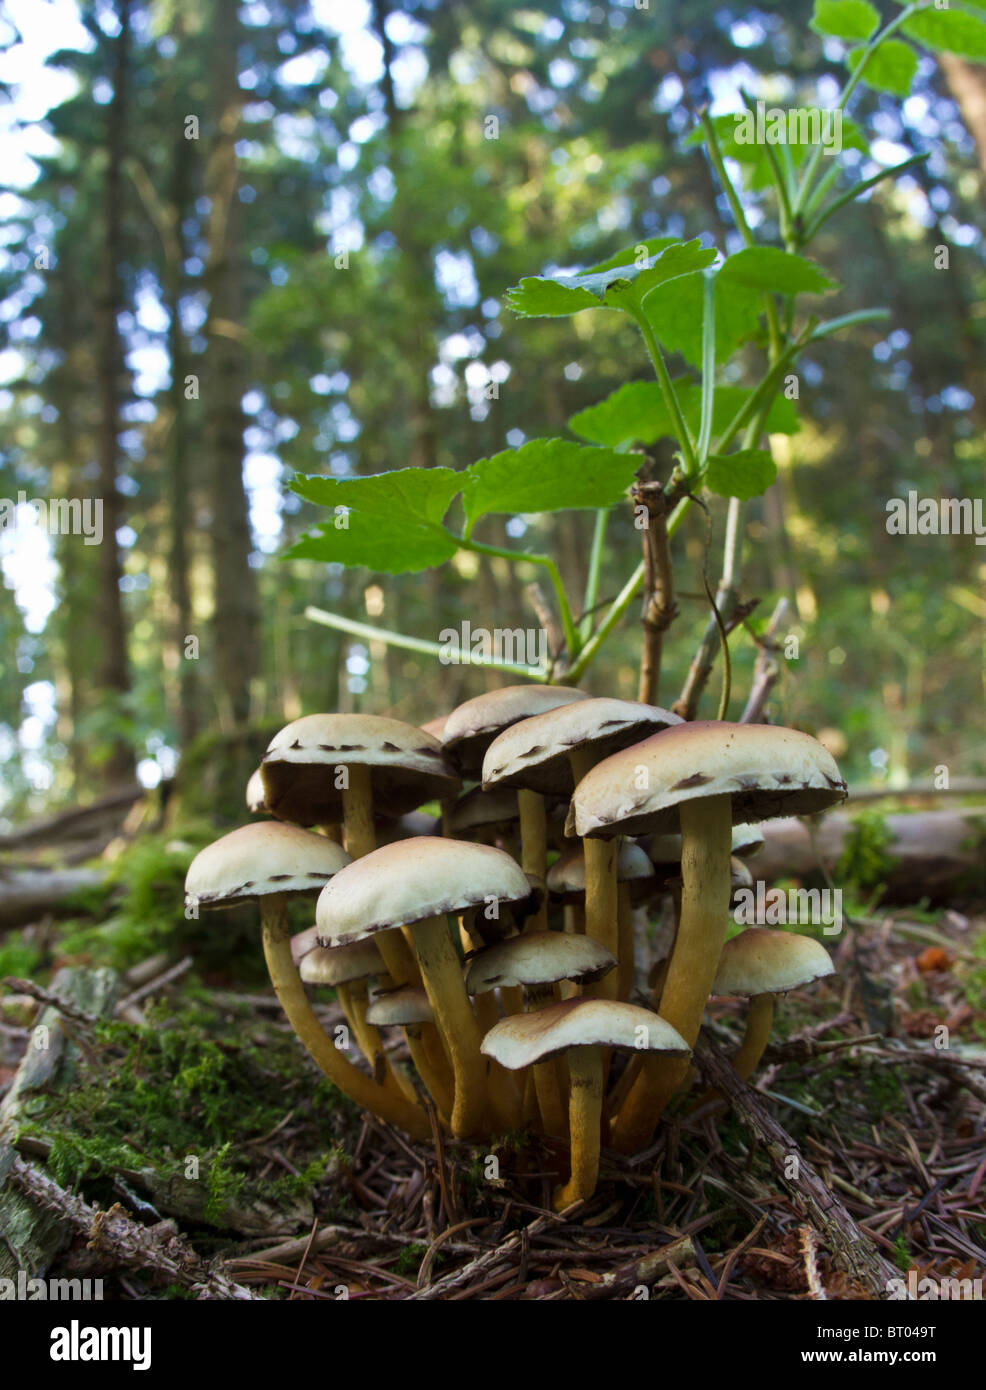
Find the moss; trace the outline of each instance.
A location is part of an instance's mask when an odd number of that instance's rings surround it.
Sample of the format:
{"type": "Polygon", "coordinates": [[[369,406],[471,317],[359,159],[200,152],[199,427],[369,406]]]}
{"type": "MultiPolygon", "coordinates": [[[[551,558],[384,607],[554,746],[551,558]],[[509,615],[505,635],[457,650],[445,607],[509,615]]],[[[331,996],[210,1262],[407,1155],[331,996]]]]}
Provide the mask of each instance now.
{"type": "Polygon", "coordinates": [[[888,880],[895,864],[894,858],[886,852],[893,836],[887,826],[884,813],[868,810],[855,817],[848,831],[846,842],[835,872],[836,881],[859,890],[877,891],[883,888],[888,880]]]}
{"type": "Polygon", "coordinates": [[[0,946],[0,978],[7,976],[24,977],[33,974],[39,965],[41,958],[40,953],[32,942],[25,941],[21,932],[12,932],[0,946]]]}

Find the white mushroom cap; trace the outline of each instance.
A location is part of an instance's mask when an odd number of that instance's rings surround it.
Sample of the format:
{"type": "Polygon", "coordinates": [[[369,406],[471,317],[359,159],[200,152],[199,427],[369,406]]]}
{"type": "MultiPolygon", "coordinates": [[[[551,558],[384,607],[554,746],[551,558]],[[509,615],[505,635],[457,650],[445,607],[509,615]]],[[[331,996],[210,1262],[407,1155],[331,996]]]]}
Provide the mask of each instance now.
{"type": "Polygon", "coordinates": [[[328,948],[317,945],[301,959],[299,971],[302,980],[310,984],[334,986],[386,974],[386,968],[376,944],[371,940],[344,946],[328,948]]]}
{"type": "Polygon", "coordinates": [[[483,785],[527,788],[544,794],[571,795],[574,785],[569,756],[576,749],[590,747],[600,761],[658,731],[682,722],[680,717],[662,708],[636,702],[607,698],[594,698],[567,705],[519,722],[498,735],[489,746],[483,761],[483,785]]]}
{"type": "Polygon", "coordinates": [[[806,984],[835,972],[829,954],[817,940],[790,932],[753,927],[726,941],[712,989],[713,994],[750,996],[765,993],[780,993],[806,984]]]}
{"type": "Polygon", "coordinates": [[[600,979],[616,966],[616,959],[603,944],[585,935],[547,931],[535,931],[512,937],[483,949],[471,957],[466,974],[466,988],[472,994],[483,994],[496,988],[548,984],[563,980],[588,982],[600,979]]]}
{"type": "Polygon", "coordinates": [[[244,826],[232,831],[204,849],[194,858],[188,870],[185,885],[186,903],[208,908],[226,906],[273,893],[311,893],[319,891],[337,872],[350,863],[350,856],[334,841],[293,826],[272,821],[263,821],[244,826]]]}
{"type": "Polygon", "coordinates": [[[662,1052],[679,1056],[688,1056],[691,1050],[674,1028],[656,1013],[634,1005],[606,999],[579,998],[565,1001],[526,1013],[512,1015],[500,1021],[486,1035],[481,1046],[481,1051],[509,1069],[515,1070],[538,1063],[575,1047],[602,1046],[624,1050],[662,1052]]]}
{"type": "MultiPolygon", "coordinates": [[[[580,844],[562,853],[549,869],[546,880],[549,893],[558,896],[580,896],[584,894],[586,885],[584,853],[580,844]]],[[[645,852],[637,845],[624,839],[620,844],[617,859],[617,882],[633,882],[653,880],[655,876],[653,865],[645,852]]]]}
{"type": "Polygon", "coordinates": [[[731,874],[730,875],[731,887],[734,891],[740,888],[752,888],[754,881],[752,873],[743,860],[733,855],[730,861],[731,874]]]}
{"type": "Polygon", "coordinates": [[[743,823],[734,825],[732,835],[732,855],[743,859],[751,857],[760,851],[764,845],[764,835],[761,825],[743,823]]]}
{"type": "Polygon", "coordinates": [[[492,847],[437,837],[424,836],[384,846],[354,862],[329,885],[334,891],[320,895],[316,908],[316,923],[321,943],[331,945],[360,940],[382,930],[415,923],[434,916],[457,912],[493,899],[502,902],[518,902],[527,898],[532,890],[522,870],[507,853],[492,847]]]}
{"type": "MultiPolygon", "coordinates": [[[[655,866],[668,867],[681,864],[681,834],[664,833],[652,835],[644,842],[648,856],[655,866]]],[[[763,847],[764,837],[761,829],[758,825],[739,824],[733,826],[731,853],[733,857],[744,858],[750,857],[763,847]]]]}
{"type": "Polygon", "coordinates": [[[607,836],[679,831],[678,808],[682,801],[730,795],[734,823],[760,821],[782,816],[814,814],[846,798],[846,788],[834,759],[820,743],[801,731],[775,726],[708,721],[675,725],[601,762],[583,778],[573,794],[566,834],[607,836]]]}
{"type": "Polygon", "coordinates": [[[587,693],[574,688],[557,685],[528,684],[503,687],[472,698],[459,706],[448,716],[442,738],[443,749],[455,767],[465,776],[479,776],[485,752],[491,742],[502,730],[519,721],[555,708],[588,698],[587,693]]]}
{"type": "Polygon", "coordinates": [[[520,819],[516,792],[509,788],[486,790],[477,786],[460,795],[448,810],[447,825],[451,835],[483,828],[512,825],[520,819]]]}
{"type": "Polygon", "coordinates": [[[342,796],[334,769],[351,765],[370,767],[375,814],[397,817],[431,799],[453,796],[459,791],[459,781],[443,756],[438,741],[418,727],[395,719],[362,714],[313,714],[291,722],[274,737],[262,761],[261,770],[267,807],[278,818],[306,825],[338,823],[342,818],[342,796]]]}
{"type": "Polygon", "coordinates": [[[293,935],[290,942],[292,958],[295,965],[299,966],[304,957],[318,947],[317,928],[313,926],[293,935]]]}
{"type": "Polygon", "coordinates": [[[366,1011],[366,1022],[378,1027],[415,1025],[434,1022],[433,1011],[424,987],[404,986],[376,994],[366,1011]]]}
{"type": "Polygon", "coordinates": [[[267,808],[265,801],[264,791],[260,768],[253,772],[248,780],[245,797],[247,808],[251,813],[258,814],[265,812],[267,808]]]}

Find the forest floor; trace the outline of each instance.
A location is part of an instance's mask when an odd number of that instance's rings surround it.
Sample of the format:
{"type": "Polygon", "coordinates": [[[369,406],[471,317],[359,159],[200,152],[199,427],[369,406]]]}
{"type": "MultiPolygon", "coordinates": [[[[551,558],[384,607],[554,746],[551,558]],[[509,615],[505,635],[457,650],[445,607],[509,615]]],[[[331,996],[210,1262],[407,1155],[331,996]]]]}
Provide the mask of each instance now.
{"type": "MultiPolygon", "coordinates": [[[[563,1147],[523,1134],[485,1148],[437,1137],[432,1145],[414,1144],[351,1106],[313,1069],[267,990],[244,991],[226,970],[193,978],[189,960],[162,965],[151,979],[97,972],[105,987],[53,1012],[58,987],[7,979],[0,1009],[0,1098],[14,1114],[0,1149],[0,1275],[34,1251],[56,1277],[102,1277],[107,1298],[238,1297],[484,1300],[886,1298],[890,1280],[986,1277],[986,915],[908,910],[854,918],[834,952],[838,975],[780,1001],[774,1042],[754,1083],[728,1101],[680,1105],[648,1151],[628,1161],[604,1149],[600,1186],[594,1199],[559,1216],[551,1210],[551,1190],[568,1162],[563,1147]],[[39,1022],[61,1033],[60,1061],[26,1087],[19,1080],[39,1022]]],[[[738,1040],[743,1011],[738,1001],[714,1003],[700,1064],[708,1077],[738,1040]]],[[[340,1017],[330,1002],[319,1008],[327,1027],[340,1017]]],[[[93,971],[71,964],[62,981],[93,971]]]]}

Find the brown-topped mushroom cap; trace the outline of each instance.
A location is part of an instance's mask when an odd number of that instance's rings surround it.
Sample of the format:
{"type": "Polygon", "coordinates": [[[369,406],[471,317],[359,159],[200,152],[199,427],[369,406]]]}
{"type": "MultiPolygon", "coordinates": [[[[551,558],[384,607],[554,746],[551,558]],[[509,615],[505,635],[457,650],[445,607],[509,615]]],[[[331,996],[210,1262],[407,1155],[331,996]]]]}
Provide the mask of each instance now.
{"type": "Polygon", "coordinates": [[[579,997],[526,1013],[512,1015],[500,1021],[485,1035],[481,1051],[509,1069],[514,1070],[535,1064],[573,1048],[602,1046],[631,1051],[641,1050],[687,1056],[691,1050],[673,1027],[652,1011],[619,1001],[579,997]]]}
{"type": "Polygon", "coordinates": [[[475,953],[470,959],[466,975],[466,989],[473,994],[487,993],[495,988],[547,984],[568,980],[586,983],[600,979],[616,966],[616,959],[607,948],[590,937],[547,931],[536,931],[510,938],[475,953]]]}
{"type": "Polygon", "coordinates": [[[228,906],[269,894],[318,892],[337,872],[350,863],[350,856],[334,841],[293,826],[273,821],[264,821],[241,827],[220,838],[197,855],[188,869],[185,886],[186,902],[206,908],[228,906]]]}
{"type": "Polygon", "coordinates": [[[347,866],[353,872],[337,875],[332,895],[321,894],[315,910],[320,942],[330,945],[364,939],[374,933],[491,902],[517,903],[528,898],[531,888],[522,870],[508,854],[495,848],[451,839],[425,836],[384,846],[347,866]]]}
{"type": "Polygon", "coordinates": [[[480,775],[485,752],[495,737],[506,728],[519,721],[574,702],[587,700],[588,695],[580,690],[564,686],[531,684],[504,687],[472,698],[456,708],[448,717],[441,742],[446,755],[463,776],[474,778],[480,775]]]}
{"type": "Polygon", "coordinates": [[[570,795],[575,785],[569,755],[575,750],[589,747],[600,761],[658,731],[681,723],[680,717],[662,708],[631,701],[607,698],[593,698],[525,719],[504,731],[490,744],[483,762],[483,785],[525,788],[544,794],[570,795]]]}
{"type": "MultiPolygon", "coordinates": [[[[548,870],[547,885],[549,893],[555,897],[572,899],[584,896],[586,884],[585,857],[580,844],[565,850],[548,870]]],[[[648,882],[655,878],[654,868],[647,854],[637,845],[624,839],[620,845],[617,860],[617,882],[648,882]]]]}
{"type": "Polygon", "coordinates": [[[460,786],[436,739],[418,727],[386,717],[360,714],[313,714],[294,721],[274,736],[261,765],[267,808],[278,818],[304,825],[339,823],[343,817],[341,789],[336,786],[336,769],[354,764],[370,767],[374,814],[396,818],[429,800],[455,796],[460,786]]]}
{"type": "Polygon", "coordinates": [[[386,974],[386,969],[376,944],[371,940],[343,946],[328,948],[316,944],[314,948],[304,954],[300,962],[300,974],[303,981],[312,984],[335,986],[386,974]]]}
{"type": "Polygon", "coordinates": [[[846,798],[846,787],[835,761],[823,746],[804,732],[777,726],[707,721],[675,725],[602,761],[583,778],[573,795],[566,831],[570,835],[607,837],[679,831],[678,808],[683,801],[727,795],[731,798],[733,823],[755,822],[782,816],[814,814],[846,798]]]}
{"type": "Polygon", "coordinates": [[[821,944],[813,938],[779,930],[750,927],[725,943],[713,986],[713,994],[754,996],[763,993],[781,993],[835,973],[829,954],[821,944]]]}
{"type": "Polygon", "coordinates": [[[376,993],[366,1011],[366,1022],[378,1027],[415,1025],[434,1022],[434,1014],[425,989],[417,986],[405,986],[376,993]]]}

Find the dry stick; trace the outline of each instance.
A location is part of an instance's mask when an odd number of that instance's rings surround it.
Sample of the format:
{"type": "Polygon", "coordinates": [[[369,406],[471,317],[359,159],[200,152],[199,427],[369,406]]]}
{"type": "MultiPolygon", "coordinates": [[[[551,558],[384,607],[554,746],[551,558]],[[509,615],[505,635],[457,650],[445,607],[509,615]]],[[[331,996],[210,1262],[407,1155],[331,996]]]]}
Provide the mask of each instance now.
{"type": "Polygon", "coordinates": [[[519,1249],[549,1226],[563,1224],[565,1215],[544,1214],[538,1217],[527,1226],[512,1234],[500,1244],[471,1261],[466,1265],[424,1288],[410,1295],[407,1301],[428,1301],[441,1298],[454,1289],[464,1287],[478,1274],[484,1272],[500,1262],[519,1249]]]}
{"type": "Polygon", "coordinates": [[[756,1092],[743,1082],[715,1044],[703,1036],[695,1045],[693,1056],[709,1082],[728,1098],[737,1116],[774,1163],[780,1180],[800,1214],[811,1221],[826,1242],[834,1258],[849,1275],[863,1285],[877,1298],[886,1298],[889,1281],[897,1277],[897,1271],[884,1260],[874,1245],[839,1199],[825,1184],[800,1151],[795,1141],[765,1108],[756,1092]]]}
{"type": "Polygon", "coordinates": [[[777,633],[786,621],[790,604],[786,598],[781,598],[775,607],[764,633],[757,641],[759,649],[755,664],[750,694],[740,722],[745,723],[755,723],[760,721],[768,697],[780,674],[780,666],[775,657],[779,644],[776,640],[777,633]]]}
{"type": "Polygon", "coordinates": [[[666,518],[674,503],[660,483],[642,482],[634,485],[631,491],[631,499],[635,506],[643,506],[647,513],[647,525],[641,532],[644,563],[644,595],[642,615],[644,637],[637,699],[642,702],[652,704],[656,702],[659,686],[664,634],[678,615],[678,608],[674,593],[673,572],[666,518]]]}
{"type": "Polygon", "coordinates": [[[123,1266],[148,1270],[192,1289],[207,1298],[256,1300],[257,1296],[202,1259],[173,1229],[170,1223],[162,1223],[165,1231],[144,1227],[129,1218],[117,1203],[106,1212],[89,1204],[80,1197],[64,1189],[45,1173],[18,1157],[14,1157],[9,1168],[9,1178],[31,1201],[45,1208],[88,1238],[87,1247],[123,1266]]]}

